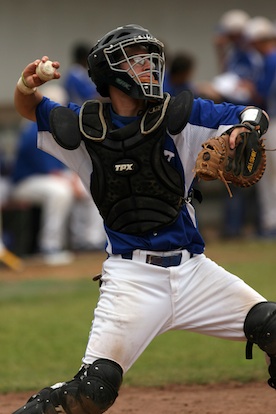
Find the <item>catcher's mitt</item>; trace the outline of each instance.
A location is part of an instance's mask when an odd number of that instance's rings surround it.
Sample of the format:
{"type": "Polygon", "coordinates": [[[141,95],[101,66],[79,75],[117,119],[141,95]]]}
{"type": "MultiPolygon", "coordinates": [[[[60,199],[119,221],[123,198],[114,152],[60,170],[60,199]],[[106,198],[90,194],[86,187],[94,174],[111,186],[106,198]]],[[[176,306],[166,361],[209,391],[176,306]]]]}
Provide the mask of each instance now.
{"type": "Polygon", "coordinates": [[[220,136],[211,138],[201,145],[203,148],[198,155],[195,168],[195,173],[198,178],[209,181],[210,180],[220,179],[226,186],[231,198],[232,194],[228,184],[229,183],[239,187],[250,187],[259,181],[265,171],[266,163],[266,158],[265,149],[263,141],[256,130],[241,133],[239,136],[238,144],[234,150],[229,147],[229,136],[230,130],[220,136]]]}

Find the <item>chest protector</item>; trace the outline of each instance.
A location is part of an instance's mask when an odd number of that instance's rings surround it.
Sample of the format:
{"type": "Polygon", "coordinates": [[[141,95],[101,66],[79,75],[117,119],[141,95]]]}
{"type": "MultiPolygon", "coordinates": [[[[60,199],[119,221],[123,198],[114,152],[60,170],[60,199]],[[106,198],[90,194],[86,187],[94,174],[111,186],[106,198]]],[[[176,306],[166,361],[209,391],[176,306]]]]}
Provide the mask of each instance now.
{"type": "MultiPolygon", "coordinates": [[[[79,128],[81,132],[81,139],[84,143],[93,163],[93,172],[90,189],[94,200],[106,224],[111,230],[132,235],[143,235],[149,232],[153,232],[172,223],[177,219],[184,201],[184,184],[182,175],[168,162],[164,155],[164,144],[167,128],[171,134],[178,134],[187,123],[190,113],[193,99],[191,94],[186,93],[172,100],[168,94],[162,104],[150,107],[146,112],[143,117],[122,128],[114,129],[110,116],[109,105],[96,101],[88,101],[82,106],[79,117],[79,128]]],[[[53,135],[60,144],[66,147],[59,134],[57,138],[57,122],[51,122],[55,129],[53,135]]]]}

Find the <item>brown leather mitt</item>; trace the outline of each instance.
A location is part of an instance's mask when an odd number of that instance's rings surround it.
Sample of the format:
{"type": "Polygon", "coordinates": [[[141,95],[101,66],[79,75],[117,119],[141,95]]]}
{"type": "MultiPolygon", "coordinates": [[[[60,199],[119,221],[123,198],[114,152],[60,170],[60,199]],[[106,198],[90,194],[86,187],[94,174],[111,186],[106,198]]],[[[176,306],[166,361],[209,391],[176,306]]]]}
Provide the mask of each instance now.
{"type": "Polygon", "coordinates": [[[263,141],[256,130],[244,132],[239,135],[238,144],[234,150],[229,147],[229,136],[228,131],[220,136],[211,138],[201,145],[203,148],[198,155],[195,168],[195,173],[198,178],[208,181],[212,180],[219,179],[225,184],[231,198],[232,194],[228,184],[231,183],[238,187],[249,187],[255,184],[260,180],[264,173],[266,165],[266,158],[265,149],[263,141]]]}

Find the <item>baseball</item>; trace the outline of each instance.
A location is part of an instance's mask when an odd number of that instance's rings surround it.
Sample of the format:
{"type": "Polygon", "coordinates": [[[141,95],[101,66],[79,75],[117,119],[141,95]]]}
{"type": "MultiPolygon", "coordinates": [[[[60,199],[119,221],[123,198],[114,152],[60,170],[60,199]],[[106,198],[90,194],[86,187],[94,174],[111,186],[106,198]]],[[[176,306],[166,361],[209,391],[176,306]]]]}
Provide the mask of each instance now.
{"type": "Polygon", "coordinates": [[[52,61],[49,60],[45,62],[40,62],[36,69],[36,73],[39,77],[41,80],[46,81],[53,79],[54,75],[55,69],[52,65],[52,61]]]}

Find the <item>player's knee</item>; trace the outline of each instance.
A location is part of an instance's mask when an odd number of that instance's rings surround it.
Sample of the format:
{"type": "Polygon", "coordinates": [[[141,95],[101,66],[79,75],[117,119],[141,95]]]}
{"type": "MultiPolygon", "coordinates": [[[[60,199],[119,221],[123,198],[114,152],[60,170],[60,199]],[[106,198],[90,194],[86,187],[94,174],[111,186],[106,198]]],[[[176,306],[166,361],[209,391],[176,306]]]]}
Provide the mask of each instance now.
{"type": "Polygon", "coordinates": [[[61,405],[65,412],[79,414],[85,412],[93,414],[100,414],[106,411],[115,401],[118,395],[118,391],[122,382],[122,368],[116,363],[107,359],[99,359],[90,365],[85,365],[77,374],[72,381],[64,384],[60,389],[53,393],[51,400],[54,406],[57,407],[61,405]]]}
{"type": "Polygon", "coordinates": [[[122,382],[122,376],[123,372],[121,367],[116,363],[110,360],[104,359],[98,359],[93,364],[84,366],[71,381],[64,383],[59,386],[44,389],[36,395],[31,398],[25,405],[13,414],[42,414],[46,413],[53,414],[57,412],[61,412],[79,414],[87,413],[94,414],[100,414],[105,412],[115,401],[118,395],[118,392],[122,382]]]}
{"type": "MultiPolygon", "coordinates": [[[[100,411],[95,411],[95,413],[101,413],[107,410],[115,401],[118,395],[118,392],[122,382],[122,376],[123,372],[121,367],[116,363],[110,360],[104,359],[99,359],[87,367],[84,367],[77,376],[81,379],[78,390],[78,398],[83,406],[87,407],[87,411],[96,406],[100,411]]],[[[93,409],[90,413],[94,413],[93,409]]]]}
{"type": "Polygon", "coordinates": [[[245,335],[249,343],[253,344],[257,344],[261,349],[271,356],[276,356],[276,302],[260,302],[251,308],[246,317],[244,324],[244,329],[245,335]]]}

